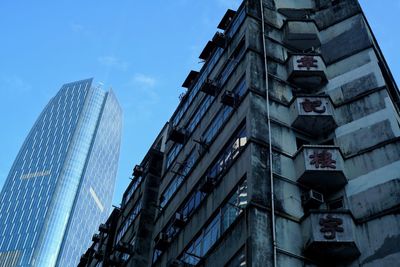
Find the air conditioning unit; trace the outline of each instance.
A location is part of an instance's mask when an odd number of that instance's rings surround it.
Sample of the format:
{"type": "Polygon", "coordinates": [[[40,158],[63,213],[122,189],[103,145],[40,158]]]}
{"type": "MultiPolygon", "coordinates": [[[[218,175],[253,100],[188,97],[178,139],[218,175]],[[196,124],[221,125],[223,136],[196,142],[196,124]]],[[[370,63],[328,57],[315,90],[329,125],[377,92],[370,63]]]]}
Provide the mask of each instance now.
{"type": "Polygon", "coordinates": [[[102,260],[104,256],[103,252],[101,251],[99,251],[94,254],[94,258],[97,260],[102,260]]]}
{"type": "Polygon", "coordinates": [[[108,227],[106,224],[100,224],[99,228],[98,228],[101,233],[108,233],[109,228],[108,227]]]}
{"type": "Polygon", "coordinates": [[[123,253],[131,255],[133,252],[133,246],[130,244],[126,242],[120,241],[119,241],[116,246],[115,249],[116,250],[122,253],[123,253]]]}
{"type": "Polygon", "coordinates": [[[166,250],[169,244],[170,240],[169,235],[163,232],[160,232],[156,237],[154,241],[155,243],[155,249],[162,251],[166,250]]]}
{"type": "Polygon", "coordinates": [[[114,254],[112,254],[109,259],[109,263],[116,266],[119,266],[124,263],[124,261],[121,257],[114,254]]]}
{"type": "Polygon", "coordinates": [[[226,91],[222,94],[221,99],[221,103],[228,106],[232,107],[236,107],[238,98],[236,94],[230,91],[226,91]]]}
{"type": "Polygon", "coordinates": [[[183,264],[185,263],[180,260],[174,259],[170,261],[167,266],[170,267],[182,267],[186,266],[183,264]]]}
{"type": "Polygon", "coordinates": [[[175,217],[173,218],[172,225],[175,227],[179,228],[183,228],[185,226],[186,222],[186,220],[184,218],[183,214],[177,212],[176,214],[175,212],[175,217]]]}
{"type": "Polygon", "coordinates": [[[89,255],[93,255],[95,253],[95,249],[93,247],[89,247],[91,248],[88,248],[87,253],[89,255]]]}
{"type": "Polygon", "coordinates": [[[134,177],[138,177],[143,175],[144,170],[142,166],[138,165],[136,165],[133,170],[132,176],[133,175],[134,177]]]}
{"type": "Polygon", "coordinates": [[[212,192],[214,188],[216,183],[216,179],[215,178],[210,176],[206,176],[203,181],[202,181],[200,185],[200,189],[199,190],[204,193],[208,193],[212,192]]]}
{"type": "Polygon", "coordinates": [[[85,254],[83,254],[80,259],[80,263],[83,264],[87,264],[89,261],[89,257],[85,254]]]}
{"type": "Polygon", "coordinates": [[[319,208],[320,205],[324,203],[324,199],[323,194],[313,190],[311,190],[302,195],[302,204],[304,208],[308,209],[319,208]]]}
{"type": "Polygon", "coordinates": [[[101,238],[99,234],[94,234],[92,237],[92,241],[95,242],[99,242],[101,238]]]}
{"type": "Polygon", "coordinates": [[[218,87],[213,80],[209,79],[207,79],[203,84],[200,89],[200,90],[206,94],[213,96],[215,96],[217,93],[219,89],[218,87]]]}

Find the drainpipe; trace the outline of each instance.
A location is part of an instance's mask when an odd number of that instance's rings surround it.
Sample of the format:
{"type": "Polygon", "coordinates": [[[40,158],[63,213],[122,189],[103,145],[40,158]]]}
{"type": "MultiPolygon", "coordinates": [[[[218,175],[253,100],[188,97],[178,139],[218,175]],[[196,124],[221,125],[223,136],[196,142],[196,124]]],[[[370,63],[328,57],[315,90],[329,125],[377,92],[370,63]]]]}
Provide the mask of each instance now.
{"type": "Polygon", "coordinates": [[[263,48],[264,66],[265,74],[266,96],[267,114],[268,132],[269,154],[269,166],[270,166],[269,170],[271,193],[271,230],[272,234],[273,254],[273,266],[277,267],[277,251],[276,236],[275,213],[275,206],[274,187],[273,164],[272,138],[271,128],[270,109],[269,87],[268,76],[268,67],[266,46],[265,31],[265,20],[263,11],[264,7],[263,0],[260,0],[260,6],[262,29],[262,38],[263,48]]]}

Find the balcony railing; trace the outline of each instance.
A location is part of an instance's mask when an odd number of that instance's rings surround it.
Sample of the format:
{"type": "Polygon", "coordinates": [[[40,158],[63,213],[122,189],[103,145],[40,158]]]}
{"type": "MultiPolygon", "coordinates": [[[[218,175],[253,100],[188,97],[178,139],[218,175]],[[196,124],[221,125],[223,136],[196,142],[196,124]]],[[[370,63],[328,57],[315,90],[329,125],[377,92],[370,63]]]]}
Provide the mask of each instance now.
{"type": "Polygon", "coordinates": [[[343,157],[338,147],[330,146],[319,146],[307,145],[300,148],[298,152],[296,153],[294,161],[298,179],[298,182],[320,192],[332,192],[340,189],[348,182],[345,174],[343,157]]]}
{"type": "Polygon", "coordinates": [[[334,117],[334,109],[329,97],[319,97],[312,96],[308,97],[297,97],[291,105],[292,127],[301,130],[310,134],[316,136],[329,133],[333,131],[337,126],[334,117]]]}
{"type": "Polygon", "coordinates": [[[302,229],[305,242],[304,249],[305,254],[309,257],[321,261],[338,262],[355,259],[360,255],[355,236],[355,226],[352,218],[350,214],[343,212],[335,212],[319,211],[310,213],[308,217],[302,222],[302,229]]]}

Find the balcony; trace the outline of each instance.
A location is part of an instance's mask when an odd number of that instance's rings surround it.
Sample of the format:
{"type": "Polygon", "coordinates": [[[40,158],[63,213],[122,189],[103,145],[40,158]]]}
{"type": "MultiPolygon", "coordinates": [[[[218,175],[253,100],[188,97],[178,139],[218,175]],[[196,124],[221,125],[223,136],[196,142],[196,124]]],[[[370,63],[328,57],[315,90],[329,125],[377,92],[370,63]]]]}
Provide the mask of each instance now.
{"type": "Polygon", "coordinates": [[[288,80],[292,83],[301,88],[307,93],[311,93],[317,90],[327,82],[326,71],[326,67],[324,62],[321,56],[317,55],[309,54],[293,54],[289,59],[287,64],[288,80]]]}
{"type": "Polygon", "coordinates": [[[338,147],[330,146],[319,146],[307,145],[300,148],[295,155],[294,162],[297,174],[297,182],[307,186],[319,192],[326,193],[335,191],[341,189],[347,182],[344,170],[344,163],[342,155],[338,147]]]}
{"type": "Polygon", "coordinates": [[[212,40],[214,44],[218,47],[223,48],[225,48],[227,44],[227,40],[228,41],[226,37],[223,33],[219,32],[217,32],[214,36],[212,40]]]}
{"type": "Polygon", "coordinates": [[[186,88],[190,88],[196,80],[198,78],[199,74],[199,72],[197,71],[191,70],[184,82],[183,81],[182,87],[186,88]]]}
{"type": "Polygon", "coordinates": [[[209,41],[208,42],[201,53],[199,57],[201,59],[207,61],[210,57],[213,52],[216,48],[215,42],[209,41]]]}
{"type": "Polygon", "coordinates": [[[329,97],[297,97],[294,101],[291,106],[291,111],[292,121],[291,126],[295,128],[308,133],[312,135],[317,136],[329,133],[333,131],[337,126],[334,117],[334,109],[329,97]]]}
{"type": "Polygon", "coordinates": [[[103,260],[104,255],[102,251],[98,251],[100,252],[96,252],[94,255],[94,257],[95,259],[100,261],[103,260]]]}
{"type": "Polygon", "coordinates": [[[108,233],[109,229],[109,227],[105,224],[100,224],[99,229],[98,227],[99,232],[104,233],[108,233]]]}
{"type": "Polygon", "coordinates": [[[228,28],[236,14],[236,11],[229,9],[227,11],[220,22],[218,26],[218,28],[222,30],[226,30],[228,28]]]}
{"type": "Polygon", "coordinates": [[[101,240],[101,236],[98,234],[94,234],[92,237],[92,241],[95,242],[95,243],[100,241],[101,240]]]}
{"type": "Polygon", "coordinates": [[[206,94],[213,96],[214,96],[218,93],[219,89],[219,88],[216,83],[216,82],[210,79],[207,79],[202,86],[200,90],[206,94]]]}
{"type": "Polygon", "coordinates": [[[310,213],[308,217],[302,222],[302,229],[305,242],[304,251],[307,256],[313,259],[332,262],[351,260],[359,257],[360,253],[356,243],[355,234],[355,226],[351,215],[347,213],[335,212],[336,213],[319,211],[310,213]]]}
{"type": "Polygon", "coordinates": [[[224,105],[229,106],[233,108],[235,108],[236,107],[238,103],[238,99],[239,97],[234,93],[230,91],[225,91],[221,96],[221,103],[224,105]]]}
{"type": "Polygon", "coordinates": [[[211,193],[213,190],[215,186],[216,182],[216,178],[210,176],[206,176],[201,182],[199,187],[199,191],[203,193],[211,193]]]}
{"type": "Polygon", "coordinates": [[[161,251],[165,251],[168,247],[170,242],[170,238],[169,237],[166,233],[160,232],[156,237],[154,241],[154,248],[161,251]]]}
{"type": "Polygon", "coordinates": [[[134,170],[133,168],[132,176],[137,177],[138,177],[142,176],[144,172],[144,168],[143,167],[139,165],[135,165],[134,170]]]}
{"type": "Polygon", "coordinates": [[[120,241],[119,241],[115,247],[115,250],[125,254],[127,254],[131,255],[133,252],[133,246],[130,244],[126,242],[120,241]]]}
{"type": "Polygon", "coordinates": [[[124,261],[121,257],[121,256],[113,254],[113,255],[110,256],[109,260],[109,264],[111,264],[113,266],[123,266],[121,265],[125,262],[124,261]]]}
{"type": "Polygon", "coordinates": [[[172,226],[177,228],[181,229],[185,226],[186,222],[186,221],[183,215],[182,214],[177,212],[176,214],[175,212],[175,216],[172,221],[172,226]]]}
{"type": "Polygon", "coordinates": [[[283,34],[284,32],[283,42],[288,46],[297,50],[302,51],[308,50],[314,48],[319,47],[321,44],[319,37],[319,32],[314,22],[310,20],[286,20],[283,27],[283,34]]]}
{"type": "Polygon", "coordinates": [[[168,136],[167,140],[170,140],[174,142],[182,144],[185,142],[186,138],[186,131],[183,129],[179,129],[175,127],[172,127],[169,129],[168,136]]]}
{"type": "Polygon", "coordinates": [[[80,259],[80,261],[78,267],[81,266],[86,266],[86,265],[89,261],[89,256],[84,254],[83,254],[80,259]]]}

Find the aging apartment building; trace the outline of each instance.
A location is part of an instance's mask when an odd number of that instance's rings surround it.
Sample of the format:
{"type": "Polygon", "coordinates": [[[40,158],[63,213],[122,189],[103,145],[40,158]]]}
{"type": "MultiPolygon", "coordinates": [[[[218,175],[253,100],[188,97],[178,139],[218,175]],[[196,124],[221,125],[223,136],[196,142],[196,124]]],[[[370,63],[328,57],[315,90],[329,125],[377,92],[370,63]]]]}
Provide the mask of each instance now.
{"type": "Polygon", "coordinates": [[[196,266],[234,267],[253,266],[397,266],[400,261],[400,160],[399,91],[357,0],[245,0],[237,11],[228,10],[218,26],[218,31],[206,45],[200,56],[205,62],[200,71],[191,71],[182,85],[188,90],[170,120],[161,131],[145,158],[134,168],[132,181],[124,194],[121,206],[115,209],[93,238],[93,244],[82,257],[79,266],[189,267],[196,266]]]}

